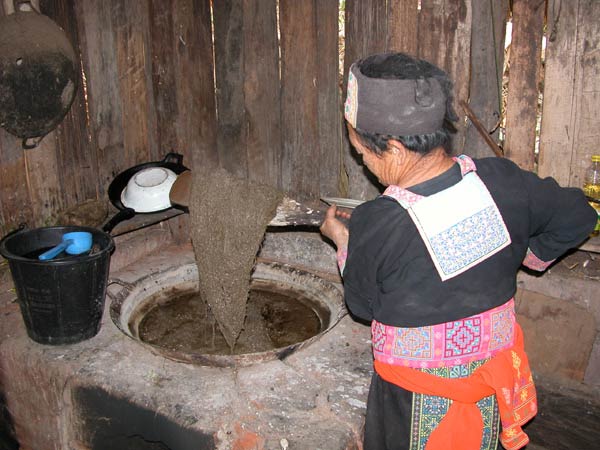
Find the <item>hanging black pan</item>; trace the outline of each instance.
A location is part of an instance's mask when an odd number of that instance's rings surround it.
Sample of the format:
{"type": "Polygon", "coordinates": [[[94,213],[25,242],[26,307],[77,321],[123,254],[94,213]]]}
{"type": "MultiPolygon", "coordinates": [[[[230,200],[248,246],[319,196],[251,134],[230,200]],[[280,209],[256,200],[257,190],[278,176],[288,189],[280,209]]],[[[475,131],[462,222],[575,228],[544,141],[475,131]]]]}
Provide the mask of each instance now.
{"type": "Polygon", "coordinates": [[[44,136],[57,127],[69,110],[77,92],[79,76],[79,65],[77,55],[65,32],[49,18],[35,11],[28,1],[14,0],[17,11],[0,18],[0,126],[10,133],[22,139],[23,148],[34,148],[44,136]],[[26,7],[30,10],[19,10],[26,7]]]}
{"type": "Polygon", "coordinates": [[[168,169],[177,175],[189,169],[183,165],[183,155],[176,153],[169,153],[160,161],[150,162],[137,165],[128,169],[116,176],[109,186],[108,191],[108,195],[111,202],[119,211],[107,222],[101,227],[105,232],[110,233],[116,225],[123,221],[128,220],[138,214],[154,213],[164,211],[172,207],[169,203],[168,207],[160,206],[154,207],[151,205],[147,207],[132,207],[124,205],[122,199],[122,194],[127,187],[131,179],[137,174],[146,169],[155,168],[163,168],[168,169]]]}

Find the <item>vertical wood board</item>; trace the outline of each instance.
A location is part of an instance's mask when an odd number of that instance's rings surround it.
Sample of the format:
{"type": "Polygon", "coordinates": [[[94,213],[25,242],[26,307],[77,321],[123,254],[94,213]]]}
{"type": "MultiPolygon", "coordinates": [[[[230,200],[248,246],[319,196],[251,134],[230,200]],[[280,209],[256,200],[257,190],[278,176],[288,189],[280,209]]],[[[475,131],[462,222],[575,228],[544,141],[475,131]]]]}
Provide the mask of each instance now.
{"type": "MultiPolygon", "coordinates": [[[[345,52],[343,90],[342,103],[345,99],[348,72],[352,63],[371,54],[386,51],[388,42],[387,31],[388,22],[387,9],[387,2],[383,0],[346,0],[345,35],[345,52]]],[[[352,198],[365,200],[373,198],[380,193],[381,187],[375,178],[365,168],[347,139],[347,133],[344,131],[344,165],[348,180],[348,189],[347,196],[352,198]]]]}
{"type": "Polygon", "coordinates": [[[244,102],[244,87],[243,78],[244,56],[243,13],[243,0],[224,0],[213,3],[214,13],[214,28],[217,100],[218,126],[217,145],[220,165],[231,173],[242,178],[246,178],[248,173],[246,153],[246,144],[244,130],[245,119],[244,102]]]}
{"type": "MultiPolygon", "coordinates": [[[[24,152],[27,186],[29,193],[29,206],[32,212],[31,222],[27,223],[30,227],[43,225],[59,211],[64,210],[63,195],[60,182],[61,174],[56,153],[56,144],[54,139],[43,139],[35,149],[28,150],[24,152]]],[[[90,180],[91,183],[96,180],[90,180]]]]}
{"type": "Polygon", "coordinates": [[[471,2],[467,0],[422,0],[419,18],[418,39],[418,56],[438,66],[447,72],[454,84],[453,93],[454,97],[453,106],[460,120],[455,123],[457,132],[453,139],[453,147],[458,154],[463,151],[465,138],[464,113],[459,106],[459,100],[467,101],[469,93],[469,60],[471,40],[471,25],[472,19],[471,2]]]}
{"type": "Polygon", "coordinates": [[[538,161],[538,174],[542,177],[552,176],[562,185],[568,185],[570,177],[570,168],[573,157],[575,137],[575,113],[576,109],[575,98],[577,63],[577,32],[572,32],[577,29],[579,1],[567,2],[559,0],[549,0],[548,7],[548,37],[546,46],[542,116],[540,142],[540,151],[538,161]]]}
{"type": "Polygon", "coordinates": [[[298,195],[317,196],[319,192],[319,163],[320,147],[318,129],[316,122],[318,110],[317,66],[321,63],[317,61],[316,20],[316,0],[298,2],[294,0],[281,0],[280,5],[280,16],[282,63],[282,98],[281,103],[283,145],[282,150],[282,187],[298,195]]]}
{"type": "Polygon", "coordinates": [[[281,169],[281,126],[280,103],[281,93],[279,75],[279,51],[277,33],[277,4],[275,0],[244,0],[243,5],[244,66],[243,73],[244,107],[246,114],[244,128],[246,150],[249,179],[265,183],[275,187],[281,187],[280,173],[281,169]]]}
{"type": "MultiPolygon", "coordinates": [[[[498,136],[497,126],[502,113],[502,84],[506,22],[508,15],[508,0],[502,0],[493,2],[472,2],[471,58],[470,63],[469,106],[487,131],[492,131],[496,126],[496,131],[490,136],[498,143],[498,136]]],[[[468,121],[466,127],[464,153],[474,157],[485,157],[494,156],[494,152],[482,137],[472,123],[468,121]]]]}
{"type": "Polygon", "coordinates": [[[505,155],[524,169],[533,171],[535,164],[535,151],[536,126],[538,106],[538,84],[540,79],[541,59],[541,49],[543,32],[545,8],[545,0],[513,0],[513,20],[512,41],[510,53],[510,63],[506,121],[506,132],[505,155]]]}
{"type": "MultiPolygon", "coordinates": [[[[81,64],[79,60],[77,64],[80,74],[77,95],[68,113],[53,133],[57,148],[57,158],[60,183],[64,200],[64,206],[68,207],[89,199],[96,199],[98,195],[97,175],[98,169],[96,154],[96,148],[92,141],[88,128],[87,107],[84,92],[84,84],[81,74],[81,64]]],[[[75,54],[79,56],[79,32],[74,5],[56,0],[43,0],[40,4],[41,10],[63,28],[75,50],[75,54]]]]}
{"type": "Polygon", "coordinates": [[[2,236],[13,229],[20,223],[24,223],[31,224],[33,217],[29,195],[27,175],[24,156],[21,147],[21,140],[13,136],[0,128],[0,205],[2,209],[0,217],[0,230],[2,236]]]}
{"type": "Polygon", "coordinates": [[[174,34],[173,39],[176,46],[176,66],[177,70],[176,83],[177,88],[178,120],[176,124],[178,140],[177,150],[185,156],[184,163],[189,167],[209,166],[213,167],[218,164],[217,143],[217,128],[215,102],[213,52],[210,5],[206,0],[177,0],[177,8],[173,11],[174,34]]]}
{"type": "Polygon", "coordinates": [[[320,179],[319,190],[320,195],[336,196],[340,195],[341,160],[343,155],[342,138],[343,117],[340,102],[338,38],[339,26],[339,0],[321,0],[316,2],[317,53],[316,57],[318,62],[317,67],[318,110],[316,118],[318,129],[318,141],[320,149],[319,160],[319,175],[320,179]]]}
{"type": "Polygon", "coordinates": [[[150,62],[151,52],[151,46],[149,36],[149,21],[148,0],[134,2],[123,0],[112,1],[111,17],[114,33],[114,39],[116,50],[116,60],[119,76],[118,83],[122,113],[122,124],[124,143],[125,163],[129,166],[154,160],[159,157],[156,142],[156,119],[151,85],[152,81],[152,74],[150,62]]]}
{"type": "Polygon", "coordinates": [[[599,125],[600,108],[600,2],[593,0],[580,0],[579,4],[578,27],[577,33],[578,39],[578,62],[576,67],[579,69],[577,79],[578,88],[575,94],[575,99],[577,107],[574,151],[570,166],[570,172],[569,185],[579,187],[583,186],[585,170],[591,163],[591,156],[600,154],[599,146],[600,138],[600,129],[599,125]]]}
{"type": "Polygon", "coordinates": [[[387,47],[389,51],[402,52],[412,55],[416,55],[418,50],[418,0],[396,0],[388,2],[388,43],[387,47]]]}
{"type": "Polygon", "coordinates": [[[108,187],[115,176],[133,163],[135,158],[128,157],[125,147],[123,109],[121,100],[119,66],[117,62],[116,35],[112,18],[112,5],[102,0],[87,0],[76,4],[79,21],[81,28],[81,47],[83,70],[86,76],[87,102],[90,119],[90,131],[93,140],[96,144],[98,171],[99,198],[108,200],[106,194],[108,187]]]}
{"type": "Polygon", "coordinates": [[[157,131],[157,147],[160,155],[179,149],[179,139],[177,131],[177,123],[179,119],[179,109],[177,92],[179,78],[176,51],[178,41],[178,34],[174,30],[174,12],[179,4],[173,0],[149,0],[149,6],[151,51],[152,83],[154,102],[156,107],[157,131]]]}

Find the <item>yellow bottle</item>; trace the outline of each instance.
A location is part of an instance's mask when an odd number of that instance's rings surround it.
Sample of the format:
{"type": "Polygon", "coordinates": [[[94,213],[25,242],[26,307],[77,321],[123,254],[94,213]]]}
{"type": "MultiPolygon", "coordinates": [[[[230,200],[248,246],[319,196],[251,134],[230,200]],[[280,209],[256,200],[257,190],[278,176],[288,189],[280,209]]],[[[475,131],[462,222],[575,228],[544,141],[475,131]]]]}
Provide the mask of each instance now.
{"type": "Polygon", "coordinates": [[[598,236],[600,233],[600,155],[593,155],[591,158],[591,164],[586,171],[583,187],[583,191],[590,202],[590,205],[595,208],[598,214],[598,220],[595,229],[592,233],[592,236],[598,236]]]}

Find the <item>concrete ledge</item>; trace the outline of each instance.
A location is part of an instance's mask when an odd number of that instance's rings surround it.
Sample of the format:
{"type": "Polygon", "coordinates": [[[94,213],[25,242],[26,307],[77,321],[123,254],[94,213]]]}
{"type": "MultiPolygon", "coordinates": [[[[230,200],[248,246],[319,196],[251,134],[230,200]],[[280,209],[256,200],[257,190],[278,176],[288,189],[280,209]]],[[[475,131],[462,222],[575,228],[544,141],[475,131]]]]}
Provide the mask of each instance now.
{"type": "Polygon", "coordinates": [[[519,289],[516,298],[516,307],[518,320],[525,335],[526,348],[532,369],[538,374],[559,376],[583,382],[597,332],[596,322],[586,309],[568,302],[524,289],[519,289]]]}
{"type": "Polygon", "coordinates": [[[555,264],[543,274],[521,271],[518,276],[517,311],[527,339],[526,344],[533,367],[543,374],[561,376],[592,385],[600,385],[600,255],[577,251],[567,256],[555,264]]]}
{"type": "MultiPolygon", "coordinates": [[[[360,448],[367,394],[371,370],[370,329],[345,315],[336,326],[318,340],[284,359],[241,368],[221,368],[183,364],[155,354],[122,333],[110,319],[108,297],[100,333],[93,338],[80,343],[62,346],[43,346],[28,339],[13,293],[5,297],[0,309],[0,383],[15,426],[16,435],[23,449],[58,450],[69,448],[136,448],[133,441],[116,441],[125,438],[172,445],[176,441],[178,449],[279,449],[286,440],[290,448],[303,449],[351,450],[360,448]],[[129,424],[126,437],[120,427],[123,422],[129,424]]],[[[120,244],[124,259],[130,256],[133,263],[112,271],[111,277],[131,281],[194,259],[191,246],[164,245],[142,258],[136,258],[120,244]]],[[[327,269],[316,261],[319,270],[327,269]]]]}

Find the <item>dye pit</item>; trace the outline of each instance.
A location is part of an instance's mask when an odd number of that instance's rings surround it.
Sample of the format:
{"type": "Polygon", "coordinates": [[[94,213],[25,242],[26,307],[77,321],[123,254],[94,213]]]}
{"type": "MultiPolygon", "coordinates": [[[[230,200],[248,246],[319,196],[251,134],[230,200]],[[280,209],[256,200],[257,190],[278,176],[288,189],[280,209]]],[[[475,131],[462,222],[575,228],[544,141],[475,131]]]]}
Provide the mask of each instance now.
{"type": "Polygon", "coordinates": [[[264,281],[251,284],[246,310],[245,323],[233,349],[229,347],[214,318],[207,304],[198,292],[179,293],[175,297],[160,295],[154,301],[155,306],[139,319],[139,325],[131,323],[129,328],[136,329],[141,341],[152,345],[179,352],[211,354],[237,354],[263,352],[301,342],[318,334],[327,326],[330,314],[325,308],[285,287],[277,284],[264,281]]]}
{"type": "Polygon", "coordinates": [[[123,280],[114,280],[122,287],[116,294],[110,293],[110,313],[113,321],[122,332],[155,353],[177,361],[209,366],[232,367],[254,364],[275,359],[284,359],[299,349],[312,344],[335,326],[346,312],[341,291],[336,285],[297,267],[275,262],[263,262],[256,264],[251,278],[249,300],[247,304],[245,325],[233,350],[229,347],[207,305],[199,295],[198,269],[195,263],[178,265],[162,271],[150,274],[131,283],[123,280]]]}

